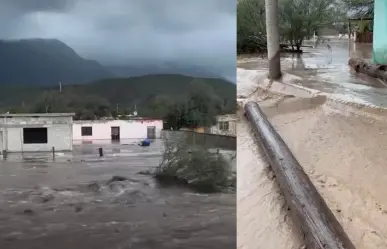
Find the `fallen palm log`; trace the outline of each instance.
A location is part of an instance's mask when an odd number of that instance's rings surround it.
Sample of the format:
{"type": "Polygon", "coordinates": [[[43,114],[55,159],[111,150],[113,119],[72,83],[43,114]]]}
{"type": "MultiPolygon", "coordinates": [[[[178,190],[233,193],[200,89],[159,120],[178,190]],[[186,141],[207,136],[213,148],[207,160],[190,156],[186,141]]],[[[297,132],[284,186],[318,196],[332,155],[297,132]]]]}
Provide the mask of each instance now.
{"type": "Polygon", "coordinates": [[[245,113],[251,124],[255,134],[263,150],[265,155],[273,170],[282,192],[289,207],[294,223],[302,229],[306,248],[311,249],[356,249],[333,214],[307,175],[283,140],[270,123],[256,102],[250,102],[245,105],[245,113]]]}
{"type": "Polygon", "coordinates": [[[365,74],[371,77],[382,79],[382,80],[387,81],[387,67],[384,65],[379,65],[373,64],[369,62],[359,58],[350,58],[348,62],[348,65],[356,72],[365,74]]]}

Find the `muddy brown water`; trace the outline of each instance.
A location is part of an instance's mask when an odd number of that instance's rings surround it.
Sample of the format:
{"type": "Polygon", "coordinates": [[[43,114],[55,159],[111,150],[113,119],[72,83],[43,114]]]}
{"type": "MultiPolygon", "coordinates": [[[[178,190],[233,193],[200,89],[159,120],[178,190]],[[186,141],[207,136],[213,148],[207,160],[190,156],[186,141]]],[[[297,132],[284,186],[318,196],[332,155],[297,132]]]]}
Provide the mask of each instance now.
{"type": "Polygon", "coordinates": [[[0,248],[21,249],[55,248],[59,249],[78,248],[99,248],[103,249],[134,248],[144,249],[163,248],[236,248],[236,212],[235,193],[213,194],[200,194],[181,188],[160,186],[150,176],[137,173],[149,170],[157,166],[161,158],[160,154],[155,147],[143,148],[129,144],[127,145],[104,145],[106,156],[99,159],[97,152],[98,145],[75,145],[74,156],[58,154],[54,163],[47,154],[34,161],[32,154],[27,161],[12,157],[7,161],[0,161],[0,248]],[[126,178],[118,181],[108,182],[114,176],[122,176],[126,178]]]}
{"type": "MultiPolygon", "coordinates": [[[[372,47],[368,44],[362,44],[348,43],[348,40],[338,40],[331,43],[332,51],[330,53],[325,45],[320,45],[315,48],[303,48],[305,53],[301,56],[286,54],[282,55],[281,65],[283,70],[292,74],[302,77],[296,84],[331,94],[344,99],[378,106],[387,107],[387,90],[386,83],[368,76],[352,72],[348,66],[348,61],[350,57],[359,57],[365,59],[371,59],[372,47]]],[[[253,70],[257,70],[261,72],[267,72],[267,62],[266,58],[258,57],[241,58],[238,62],[238,68],[253,70]]]]}

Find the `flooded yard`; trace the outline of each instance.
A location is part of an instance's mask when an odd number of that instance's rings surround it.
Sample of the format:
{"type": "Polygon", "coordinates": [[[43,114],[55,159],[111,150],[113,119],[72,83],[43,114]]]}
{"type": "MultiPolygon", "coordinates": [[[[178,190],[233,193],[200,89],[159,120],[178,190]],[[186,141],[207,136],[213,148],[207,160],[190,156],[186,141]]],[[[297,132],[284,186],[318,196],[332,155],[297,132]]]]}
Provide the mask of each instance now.
{"type": "MultiPolygon", "coordinates": [[[[374,78],[352,72],[348,66],[348,61],[350,57],[359,57],[365,59],[371,59],[372,47],[368,44],[360,44],[350,43],[346,40],[339,40],[330,42],[332,53],[327,49],[326,45],[322,44],[315,48],[307,47],[303,48],[304,52],[301,56],[286,54],[282,55],[281,65],[284,71],[300,77],[300,78],[293,83],[306,87],[334,95],[336,98],[384,107],[387,107],[387,87],[386,83],[374,78]]],[[[256,70],[262,73],[268,72],[267,59],[263,57],[256,56],[254,57],[241,58],[238,62],[238,68],[252,70],[256,70]]]]}
{"type": "Polygon", "coordinates": [[[51,155],[41,155],[38,160],[35,155],[25,155],[27,160],[10,154],[8,161],[0,161],[0,248],[19,249],[55,248],[59,249],[78,248],[99,248],[103,249],[134,248],[144,249],[163,248],[236,248],[236,212],[235,193],[213,194],[198,194],[186,189],[158,185],[151,176],[142,173],[151,170],[158,165],[161,158],[161,142],[155,142],[148,148],[138,147],[135,143],[103,145],[105,156],[99,158],[98,149],[101,145],[91,144],[75,145],[73,155],[58,153],[53,161],[51,155]]]}
{"type": "MultiPolygon", "coordinates": [[[[267,72],[266,60],[262,58],[250,58],[239,60],[238,67],[238,94],[242,102],[249,100],[258,102],[270,121],[288,145],[354,244],[357,249],[380,248],[387,248],[387,203],[384,197],[384,190],[387,186],[387,169],[384,165],[387,158],[384,152],[387,148],[387,126],[383,115],[378,120],[362,114],[363,110],[359,109],[356,115],[349,110],[356,110],[356,103],[366,103],[381,107],[387,107],[387,90],[383,83],[367,77],[355,74],[347,68],[349,46],[341,43],[332,45],[332,55],[324,48],[312,49],[300,57],[283,57],[282,62],[283,70],[300,77],[292,83],[318,90],[326,94],[319,96],[301,97],[293,92],[283,95],[257,89],[257,85],[267,72]],[[328,105],[326,96],[333,96],[343,100],[354,102],[353,109],[338,105],[328,105]]],[[[241,113],[238,125],[238,175],[237,204],[238,248],[249,249],[259,244],[258,248],[302,248],[302,236],[289,218],[289,212],[266,161],[254,140],[250,127],[241,113]]]]}

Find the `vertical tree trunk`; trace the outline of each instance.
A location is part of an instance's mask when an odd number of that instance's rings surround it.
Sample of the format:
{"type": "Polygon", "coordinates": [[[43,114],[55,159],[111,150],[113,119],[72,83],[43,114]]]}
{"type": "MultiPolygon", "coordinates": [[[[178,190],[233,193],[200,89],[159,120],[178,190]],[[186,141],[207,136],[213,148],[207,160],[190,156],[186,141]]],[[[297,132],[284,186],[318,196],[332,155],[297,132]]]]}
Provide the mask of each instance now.
{"type": "Polygon", "coordinates": [[[267,45],[268,50],[269,68],[269,79],[278,79],[281,77],[280,54],[280,46],[279,23],[279,13],[278,0],[265,0],[266,20],[267,45]]]}
{"type": "Polygon", "coordinates": [[[296,44],[297,50],[297,52],[300,52],[301,50],[301,48],[303,40],[298,40],[296,44]]]}

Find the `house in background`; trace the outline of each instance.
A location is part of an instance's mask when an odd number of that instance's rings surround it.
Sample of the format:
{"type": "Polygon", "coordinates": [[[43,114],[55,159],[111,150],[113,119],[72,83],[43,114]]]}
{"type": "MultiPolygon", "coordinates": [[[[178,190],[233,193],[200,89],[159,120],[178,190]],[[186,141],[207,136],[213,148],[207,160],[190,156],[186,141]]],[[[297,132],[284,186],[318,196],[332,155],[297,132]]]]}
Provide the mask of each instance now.
{"type": "Polygon", "coordinates": [[[210,129],[210,133],[213,134],[221,135],[236,136],[236,131],[237,115],[235,114],[225,114],[227,115],[223,115],[217,116],[217,124],[211,127],[210,129]]]}
{"type": "Polygon", "coordinates": [[[163,121],[158,119],[134,118],[127,120],[102,120],[74,121],[73,130],[73,139],[75,142],[80,141],[105,140],[109,140],[116,141],[128,139],[142,139],[147,138],[152,139],[161,138],[161,131],[163,128],[163,121]]]}
{"type": "MultiPolygon", "coordinates": [[[[359,5],[353,8],[347,13],[348,21],[348,26],[350,38],[359,43],[372,43],[373,41],[374,20],[372,3],[370,3],[359,5]]],[[[379,0],[375,0],[376,3],[379,0]]],[[[380,0],[383,1],[385,0],[380,0]]]]}
{"type": "Polygon", "coordinates": [[[224,115],[219,115],[216,117],[217,121],[216,124],[210,127],[201,127],[201,126],[193,128],[188,128],[184,127],[179,130],[182,131],[187,131],[204,134],[224,135],[231,136],[236,136],[236,126],[237,118],[236,114],[226,114],[224,115]]]}
{"type": "Polygon", "coordinates": [[[55,148],[55,151],[71,151],[73,147],[73,119],[74,113],[67,113],[17,114],[10,114],[0,114],[0,154],[2,151],[11,152],[48,152],[55,148]]]}

